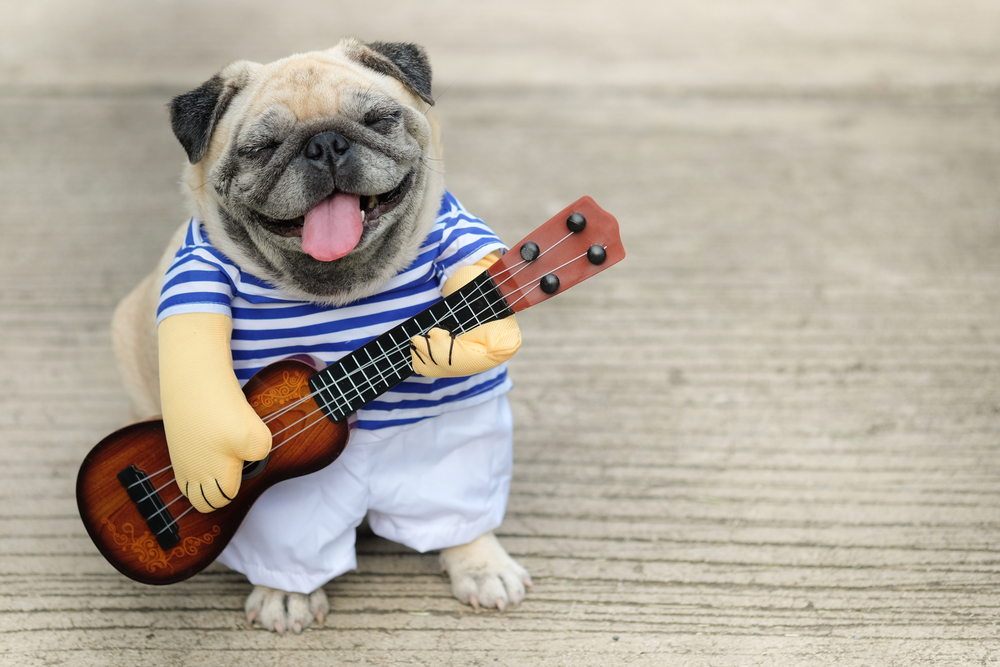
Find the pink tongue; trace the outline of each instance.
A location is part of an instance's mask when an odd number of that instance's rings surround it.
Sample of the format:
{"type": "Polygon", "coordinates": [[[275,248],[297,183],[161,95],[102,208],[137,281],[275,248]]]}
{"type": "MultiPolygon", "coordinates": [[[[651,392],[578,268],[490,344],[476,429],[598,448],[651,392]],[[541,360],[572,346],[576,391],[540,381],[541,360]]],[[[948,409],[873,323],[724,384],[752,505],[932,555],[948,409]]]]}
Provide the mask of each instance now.
{"type": "Polygon", "coordinates": [[[360,208],[360,196],[338,193],[323,201],[306,213],[302,233],[302,250],[316,259],[324,262],[338,259],[346,255],[355,248],[363,232],[363,214],[360,208]]]}

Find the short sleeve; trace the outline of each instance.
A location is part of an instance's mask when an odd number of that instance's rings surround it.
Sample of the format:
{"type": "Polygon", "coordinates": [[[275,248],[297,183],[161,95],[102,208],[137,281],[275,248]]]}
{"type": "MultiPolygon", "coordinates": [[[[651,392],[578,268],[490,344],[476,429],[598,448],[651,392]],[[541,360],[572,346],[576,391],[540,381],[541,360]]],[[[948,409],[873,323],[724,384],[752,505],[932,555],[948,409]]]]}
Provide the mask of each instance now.
{"type": "Polygon", "coordinates": [[[231,305],[234,293],[234,271],[238,277],[238,269],[206,242],[197,221],[193,221],[184,241],[165,276],[157,312],[157,324],[169,316],[186,313],[205,312],[222,314],[232,317],[231,305]]]}
{"type": "Polygon", "coordinates": [[[507,248],[488,225],[477,217],[469,213],[450,193],[446,192],[437,223],[443,226],[438,255],[435,261],[435,271],[442,284],[458,270],[475,263],[492,252],[498,250],[505,252],[507,248]]]}

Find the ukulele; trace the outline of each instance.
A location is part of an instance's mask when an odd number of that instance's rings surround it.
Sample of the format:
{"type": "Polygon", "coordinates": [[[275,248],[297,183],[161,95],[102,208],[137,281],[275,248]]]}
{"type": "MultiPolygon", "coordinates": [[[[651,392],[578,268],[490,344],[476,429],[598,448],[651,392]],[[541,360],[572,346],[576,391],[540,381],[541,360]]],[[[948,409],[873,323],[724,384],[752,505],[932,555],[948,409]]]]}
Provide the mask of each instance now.
{"type": "Polygon", "coordinates": [[[231,503],[206,515],[196,511],[175,483],[162,420],[152,419],[127,426],[102,439],[83,460],[77,480],[77,503],[82,520],[97,549],[119,572],[136,581],[156,585],[175,583],[193,576],[213,562],[234,535],[253,503],[266,489],[283,480],[315,472],[332,463],[344,449],[349,437],[348,417],[359,408],[413,374],[410,339],[438,326],[456,335],[530,307],[561,292],[625,258],[625,252],[620,240],[617,220],[585,196],[549,220],[479,276],[454,293],[327,367],[308,355],[298,355],[267,366],[254,375],[243,388],[248,402],[272,432],[272,448],[264,460],[244,463],[240,491],[231,503]]]}

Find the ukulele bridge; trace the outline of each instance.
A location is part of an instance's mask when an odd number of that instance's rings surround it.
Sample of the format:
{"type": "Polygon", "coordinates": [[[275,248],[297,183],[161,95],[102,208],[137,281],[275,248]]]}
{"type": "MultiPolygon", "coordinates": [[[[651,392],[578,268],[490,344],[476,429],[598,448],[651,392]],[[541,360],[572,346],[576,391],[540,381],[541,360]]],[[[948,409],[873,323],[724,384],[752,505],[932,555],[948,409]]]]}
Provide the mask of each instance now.
{"type": "Polygon", "coordinates": [[[146,473],[138,468],[133,464],[119,472],[117,477],[125,489],[160,546],[165,551],[178,543],[180,539],[177,523],[155,489],[146,473]]]}

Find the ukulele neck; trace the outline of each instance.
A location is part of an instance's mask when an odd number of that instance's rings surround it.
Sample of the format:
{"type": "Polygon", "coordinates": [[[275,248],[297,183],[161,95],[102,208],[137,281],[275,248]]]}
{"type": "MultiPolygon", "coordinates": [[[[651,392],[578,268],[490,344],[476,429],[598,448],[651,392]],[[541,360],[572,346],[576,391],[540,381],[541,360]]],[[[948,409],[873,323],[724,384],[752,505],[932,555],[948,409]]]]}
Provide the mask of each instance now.
{"type": "Polygon", "coordinates": [[[309,382],[316,401],[329,419],[338,423],[369,402],[392,388],[413,374],[410,341],[413,337],[423,335],[435,327],[449,331],[454,337],[483,324],[510,316],[512,312],[489,273],[483,272],[460,289],[408,320],[400,324],[314,375],[309,382]]]}
{"type": "Polygon", "coordinates": [[[476,278],[448,297],[370,342],[312,377],[309,384],[325,415],[337,423],[414,373],[409,341],[437,326],[457,335],[483,324],[504,318],[554,296],[623,259],[625,255],[616,219],[601,208],[589,197],[583,197],[550,219],[476,278]]]}

